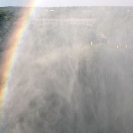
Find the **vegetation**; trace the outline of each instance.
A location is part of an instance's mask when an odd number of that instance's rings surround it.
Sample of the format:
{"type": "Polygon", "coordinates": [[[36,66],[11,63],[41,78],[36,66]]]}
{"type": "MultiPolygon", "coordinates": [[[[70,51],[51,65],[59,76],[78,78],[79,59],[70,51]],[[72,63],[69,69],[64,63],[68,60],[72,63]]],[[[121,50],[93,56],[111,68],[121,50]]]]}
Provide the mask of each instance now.
{"type": "MultiPolygon", "coordinates": [[[[102,43],[110,44],[112,47],[114,44],[115,48],[118,45],[124,47],[128,44],[128,47],[132,48],[133,39],[132,37],[133,31],[131,30],[133,27],[132,23],[133,19],[133,13],[132,15],[133,8],[131,7],[108,7],[104,6],[106,7],[64,7],[56,8],[58,7],[48,8],[38,8],[36,9],[36,13],[33,17],[33,22],[35,18],[36,19],[67,19],[71,18],[80,19],[93,19],[95,20],[91,27],[83,24],[77,25],[64,25],[60,28],[64,29],[64,34],[70,32],[67,30],[72,28],[72,29],[77,31],[76,35],[74,35],[76,39],[80,40],[79,42],[87,44],[89,44],[93,41],[93,44],[102,43]],[[67,31],[65,31],[66,28],[67,31]]],[[[20,18],[19,12],[24,8],[20,7],[1,7],[0,10],[0,44],[2,45],[4,41],[5,41],[10,30],[11,30],[13,26],[13,21],[14,23],[17,19],[19,15],[20,18]]],[[[59,34],[58,32],[60,24],[58,21],[56,24],[47,24],[42,25],[45,26],[48,31],[41,31],[44,32],[50,32],[47,34],[48,38],[55,37],[54,34],[55,32],[56,36],[59,34]],[[50,25],[52,25],[53,29],[52,29],[50,25]]],[[[71,29],[70,34],[72,40],[73,38],[74,31],[73,34],[71,29]]],[[[61,40],[60,34],[59,37],[59,42],[61,42],[60,38],[61,40]]],[[[70,41],[70,37],[66,38],[70,41]]],[[[40,22],[34,22],[37,23],[42,23],[40,22]]]]}
{"type": "Polygon", "coordinates": [[[11,28],[12,30],[14,16],[14,12],[7,10],[0,10],[0,52],[3,48],[4,42],[5,40],[6,42],[7,36],[10,32],[11,28]]]}

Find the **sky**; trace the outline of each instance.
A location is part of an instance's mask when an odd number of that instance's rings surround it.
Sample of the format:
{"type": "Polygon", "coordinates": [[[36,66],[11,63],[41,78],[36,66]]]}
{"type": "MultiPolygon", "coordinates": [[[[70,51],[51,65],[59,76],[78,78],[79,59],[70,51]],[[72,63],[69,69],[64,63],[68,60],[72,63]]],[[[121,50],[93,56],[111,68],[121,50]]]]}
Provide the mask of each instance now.
{"type": "MultiPolygon", "coordinates": [[[[38,2],[37,6],[46,7],[53,7],[68,6],[133,6],[133,0],[38,0],[38,2]]],[[[0,0],[0,7],[7,6],[27,6],[29,2],[30,1],[34,1],[32,0],[0,0]]]]}

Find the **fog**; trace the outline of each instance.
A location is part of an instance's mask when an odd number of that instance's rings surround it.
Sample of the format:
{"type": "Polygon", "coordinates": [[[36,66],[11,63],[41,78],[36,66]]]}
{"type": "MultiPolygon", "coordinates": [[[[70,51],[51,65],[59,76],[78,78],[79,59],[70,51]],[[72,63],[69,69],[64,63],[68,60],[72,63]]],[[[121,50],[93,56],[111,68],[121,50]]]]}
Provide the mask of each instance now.
{"type": "MultiPolygon", "coordinates": [[[[31,20],[19,46],[17,57],[11,72],[11,75],[8,87],[9,89],[7,93],[4,109],[4,115],[2,127],[2,133],[132,133],[133,131],[133,68],[133,54],[127,45],[133,41],[120,41],[126,33],[119,30],[116,34],[110,35],[110,41],[107,37],[108,34],[101,34],[106,26],[102,25],[99,29],[95,25],[98,23],[95,18],[91,24],[78,22],[73,20],[75,22],[67,21],[65,17],[63,20],[50,21],[42,20],[39,21],[34,19],[31,20]],[[115,40],[116,43],[112,42],[115,40]]],[[[34,16],[38,19],[40,17],[34,16]]]]}

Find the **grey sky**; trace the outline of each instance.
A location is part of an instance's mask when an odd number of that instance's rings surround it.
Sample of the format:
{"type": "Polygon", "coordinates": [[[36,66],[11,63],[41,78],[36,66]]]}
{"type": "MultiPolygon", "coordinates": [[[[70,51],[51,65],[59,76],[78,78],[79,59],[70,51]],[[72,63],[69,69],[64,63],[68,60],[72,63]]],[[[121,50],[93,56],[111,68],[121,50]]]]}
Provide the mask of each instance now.
{"type": "MultiPolygon", "coordinates": [[[[38,5],[39,6],[51,6],[49,7],[54,6],[104,6],[102,5],[106,6],[104,5],[109,6],[133,6],[133,0],[37,0],[40,1],[38,5]]],[[[27,6],[29,0],[0,0],[0,7],[5,6],[27,6]]]]}

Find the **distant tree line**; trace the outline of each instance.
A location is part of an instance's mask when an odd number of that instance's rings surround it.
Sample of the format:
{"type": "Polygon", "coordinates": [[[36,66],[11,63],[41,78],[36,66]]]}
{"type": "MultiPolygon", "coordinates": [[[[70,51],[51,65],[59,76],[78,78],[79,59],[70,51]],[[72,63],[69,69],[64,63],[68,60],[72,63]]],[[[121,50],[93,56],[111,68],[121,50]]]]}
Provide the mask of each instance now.
{"type": "Polygon", "coordinates": [[[14,12],[13,11],[5,10],[0,10],[0,51],[2,49],[2,45],[4,45],[3,42],[7,39],[7,35],[8,35],[10,30],[12,29],[14,16],[14,12]]]}
{"type": "MultiPolygon", "coordinates": [[[[89,44],[93,41],[93,44],[104,43],[111,45],[117,45],[121,46],[130,45],[129,47],[132,47],[133,40],[132,35],[133,35],[133,31],[130,29],[133,29],[133,16],[132,11],[133,13],[133,8],[131,7],[110,7],[104,6],[102,7],[52,7],[36,8],[36,13],[34,14],[34,18],[39,19],[61,18],[65,19],[74,18],[84,19],[85,18],[92,18],[96,19],[95,23],[90,27],[91,26],[79,25],[74,25],[60,26],[60,22],[59,24],[42,24],[42,25],[46,30],[40,32],[48,32],[44,38],[48,39],[50,44],[50,42],[55,40],[54,38],[58,36],[59,39],[56,38],[56,41],[60,44],[62,41],[65,42],[73,43],[73,40],[79,40],[78,42],[82,43],[89,44]],[[66,40],[65,35],[65,29],[67,34],[69,31],[70,37],[68,36],[66,40]],[[60,32],[64,32],[62,35],[60,32]]],[[[0,46],[7,38],[7,36],[10,32],[13,26],[13,22],[15,22],[18,17],[21,17],[20,14],[21,11],[29,7],[13,7],[9,6],[11,7],[0,7],[0,46]]],[[[35,24],[31,24],[32,30],[36,29],[36,24],[38,25],[36,22],[35,24]]],[[[39,30],[41,30],[40,27],[39,30]]]]}

